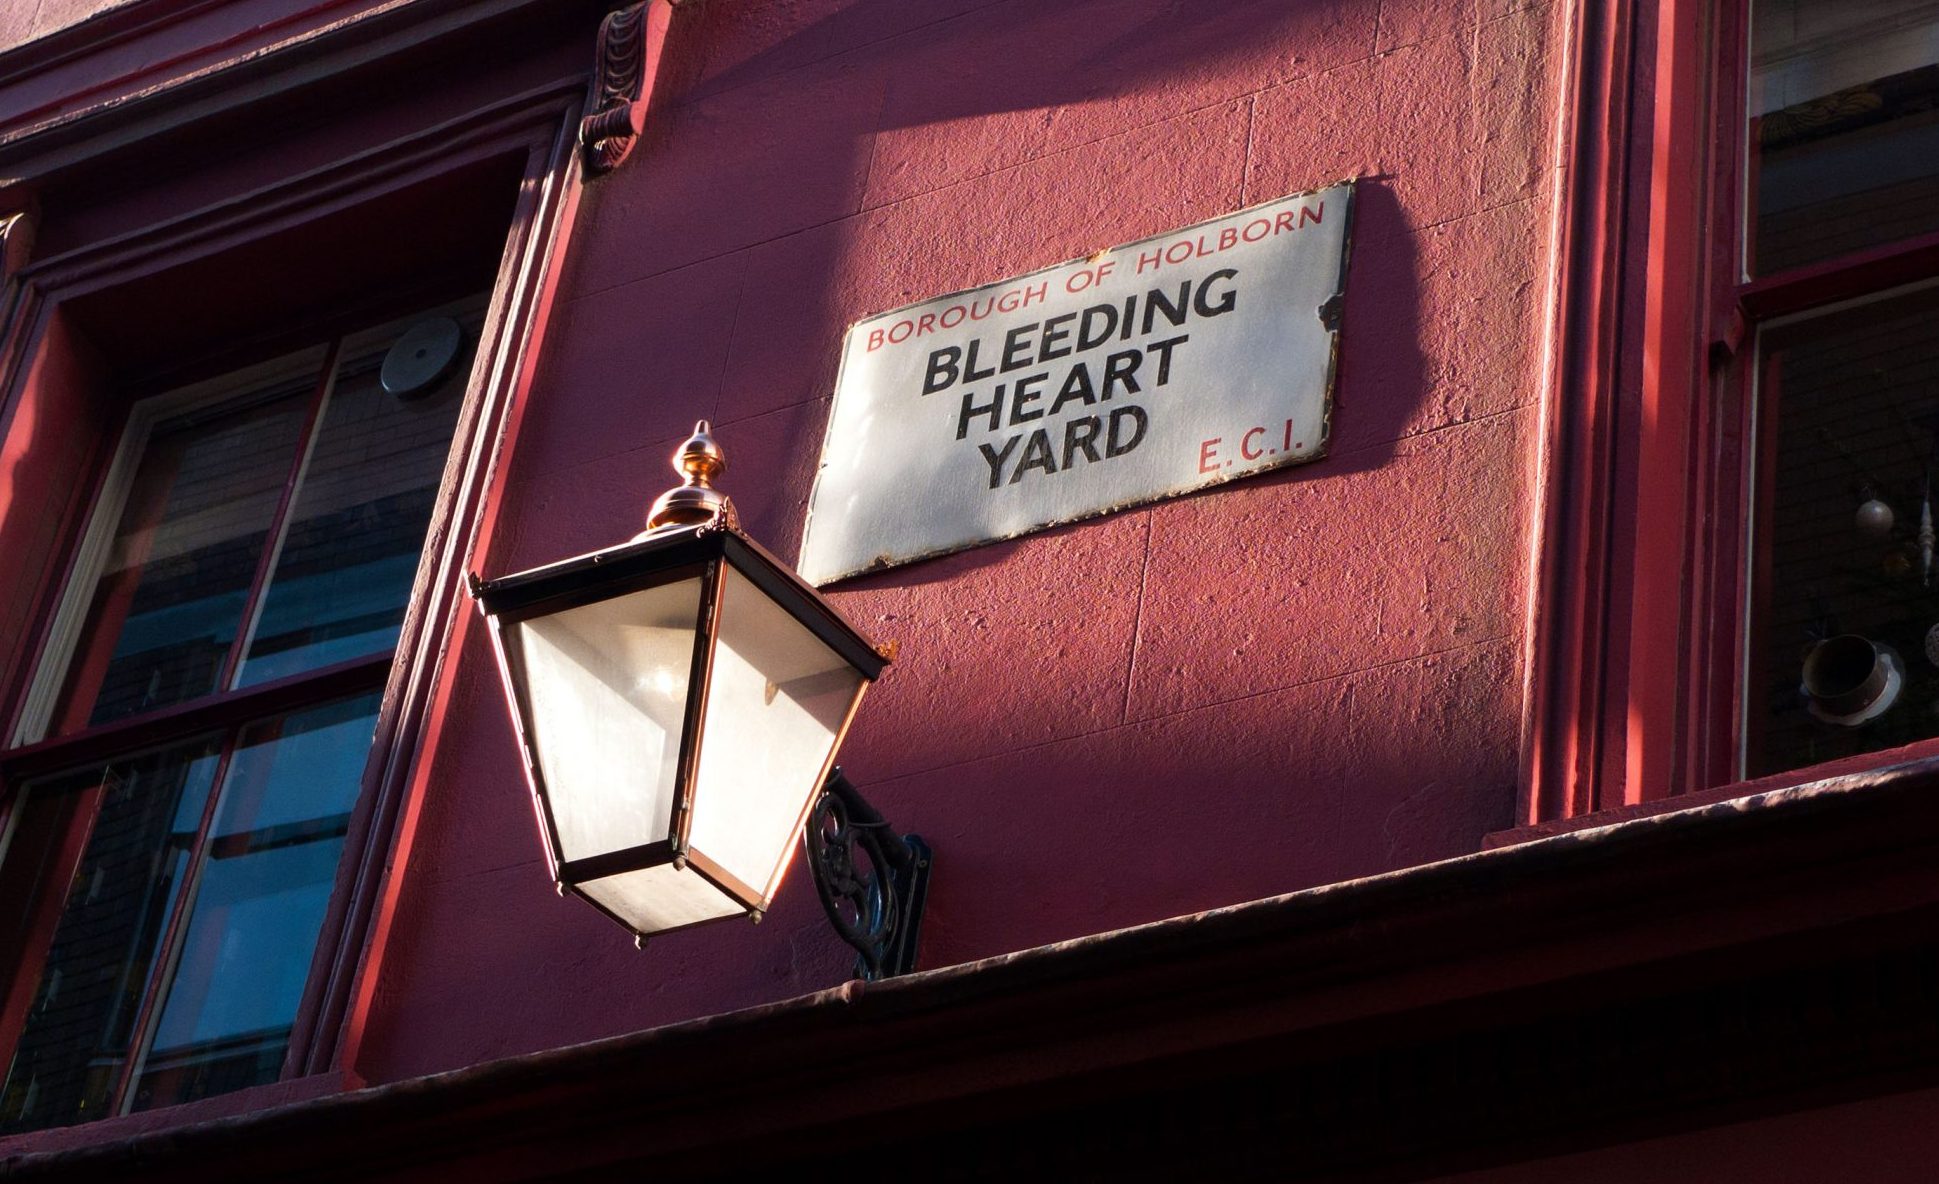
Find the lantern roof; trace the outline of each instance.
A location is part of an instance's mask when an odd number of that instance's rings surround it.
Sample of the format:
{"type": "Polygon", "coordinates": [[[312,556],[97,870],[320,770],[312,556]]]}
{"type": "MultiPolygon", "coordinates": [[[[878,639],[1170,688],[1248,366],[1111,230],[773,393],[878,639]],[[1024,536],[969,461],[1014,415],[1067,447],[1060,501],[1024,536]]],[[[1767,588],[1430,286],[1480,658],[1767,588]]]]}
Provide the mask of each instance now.
{"type": "Polygon", "coordinates": [[[734,525],[713,520],[696,525],[676,525],[650,530],[624,543],[494,579],[474,582],[471,591],[486,613],[506,621],[523,620],[595,602],[664,580],[723,558],[871,681],[887,666],[888,658],[790,567],[734,525]]]}

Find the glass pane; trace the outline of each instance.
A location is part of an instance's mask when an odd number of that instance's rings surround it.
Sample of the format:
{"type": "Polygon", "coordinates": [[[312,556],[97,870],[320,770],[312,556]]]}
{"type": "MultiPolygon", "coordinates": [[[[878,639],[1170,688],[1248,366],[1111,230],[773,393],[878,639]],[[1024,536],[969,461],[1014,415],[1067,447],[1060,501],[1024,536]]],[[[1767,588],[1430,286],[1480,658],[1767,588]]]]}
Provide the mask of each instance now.
{"type": "Polygon", "coordinates": [[[706,712],[705,737],[696,784],[691,846],[758,893],[768,894],[795,842],[795,831],[850,707],[862,688],[862,676],[787,612],[731,567],[726,569],[719,636],[706,712]]]}
{"type": "Polygon", "coordinates": [[[88,618],[70,669],[55,730],[65,733],[216,691],[224,661],[237,634],[268,531],[289,478],[314,376],[272,392],[253,406],[187,415],[158,425],[147,443],[106,564],[92,593],[88,618]]]}
{"type": "MultiPolygon", "coordinates": [[[[111,1112],[112,1096],[126,1061],[136,1015],[153,974],[166,923],[179,898],[217,763],[215,743],[201,740],[162,752],[36,781],[22,788],[34,814],[59,814],[57,829],[87,837],[85,850],[64,886],[49,881],[67,874],[68,866],[46,866],[41,885],[41,906],[58,911],[58,921],[0,1101],[0,1129],[28,1129],[93,1119],[111,1112]]],[[[13,845],[9,858],[61,865],[59,840],[39,845],[13,845]]]]}
{"type": "Polygon", "coordinates": [[[1747,235],[1752,273],[1765,274],[1939,229],[1939,4],[1929,0],[1756,0],[1753,10],[1749,129],[1752,224],[1747,235]]]}
{"type": "Polygon", "coordinates": [[[379,698],[375,693],[250,726],[244,732],[226,775],[180,953],[135,1093],[135,1108],[169,1104],[278,1079],[369,750],[379,698]]]}
{"type": "Polygon", "coordinates": [[[313,446],[237,685],[255,684],[388,649],[395,644],[461,404],[468,371],[468,356],[434,392],[403,399],[386,393],[378,382],[383,350],[347,361],[340,369],[313,446]]]}
{"type": "Polygon", "coordinates": [[[1939,290],[1927,290],[1766,331],[1760,397],[1764,455],[1758,535],[1761,559],[1751,652],[1746,772],[1754,776],[1912,742],[1939,733],[1939,562],[1922,522],[1938,510],[1939,340],[1930,330],[1939,314],[1939,290]]]}
{"type": "Polygon", "coordinates": [[[512,625],[512,640],[524,667],[533,739],[564,858],[570,860],[667,839],[699,611],[701,580],[697,575],[624,596],[512,625]]]}
{"type": "Polygon", "coordinates": [[[667,862],[581,883],[577,890],[639,933],[648,934],[745,914],[745,905],[719,890],[692,868],[678,869],[667,862]]]}

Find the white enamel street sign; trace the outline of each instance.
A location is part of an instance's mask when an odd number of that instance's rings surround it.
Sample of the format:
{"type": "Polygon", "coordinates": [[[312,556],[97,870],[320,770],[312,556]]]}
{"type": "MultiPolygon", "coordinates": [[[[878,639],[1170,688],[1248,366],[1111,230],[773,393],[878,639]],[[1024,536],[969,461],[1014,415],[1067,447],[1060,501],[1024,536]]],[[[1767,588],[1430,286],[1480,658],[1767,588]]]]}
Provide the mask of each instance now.
{"type": "Polygon", "coordinates": [[[1022,276],[871,317],[850,326],[802,546],[800,574],[818,584],[1121,509],[1324,455],[1349,242],[1352,182],[1342,182],[1022,276]]]}

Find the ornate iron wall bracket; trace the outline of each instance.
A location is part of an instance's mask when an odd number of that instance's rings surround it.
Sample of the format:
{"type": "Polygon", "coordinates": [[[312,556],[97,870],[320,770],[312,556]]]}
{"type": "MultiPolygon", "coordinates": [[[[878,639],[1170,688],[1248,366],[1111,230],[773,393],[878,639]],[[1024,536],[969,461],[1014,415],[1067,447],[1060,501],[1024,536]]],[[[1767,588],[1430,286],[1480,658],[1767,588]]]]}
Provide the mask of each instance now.
{"type": "Polygon", "coordinates": [[[587,109],[579,130],[583,168],[589,178],[609,173],[627,158],[644,128],[645,115],[650,100],[671,13],[670,0],[643,0],[610,13],[601,23],[598,61],[587,109]]]}
{"type": "Polygon", "coordinates": [[[861,796],[838,767],[833,770],[809,816],[804,835],[810,869],[825,910],[838,934],[859,952],[854,975],[869,982],[914,970],[932,857],[930,847],[917,835],[897,835],[889,823],[861,796]],[[857,861],[858,849],[866,859],[857,861]]]}

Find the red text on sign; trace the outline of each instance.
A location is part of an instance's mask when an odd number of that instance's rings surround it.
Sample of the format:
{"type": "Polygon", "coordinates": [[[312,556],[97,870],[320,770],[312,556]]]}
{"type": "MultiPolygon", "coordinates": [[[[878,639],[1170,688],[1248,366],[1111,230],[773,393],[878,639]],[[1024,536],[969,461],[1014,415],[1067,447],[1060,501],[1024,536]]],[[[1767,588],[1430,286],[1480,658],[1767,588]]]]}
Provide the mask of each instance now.
{"type": "Polygon", "coordinates": [[[1294,420],[1289,419],[1274,427],[1252,426],[1238,437],[1237,459],[1221,453],[1226,437],[1211,437],[1201,441],[1198,462],[1198,471],[1202,474],[1211,474],[1233,466],[1236,459],[1251,462],[1286,453],[1296,454],[1305,451],[1306,441],[1294,438],[1294,420]]]}

